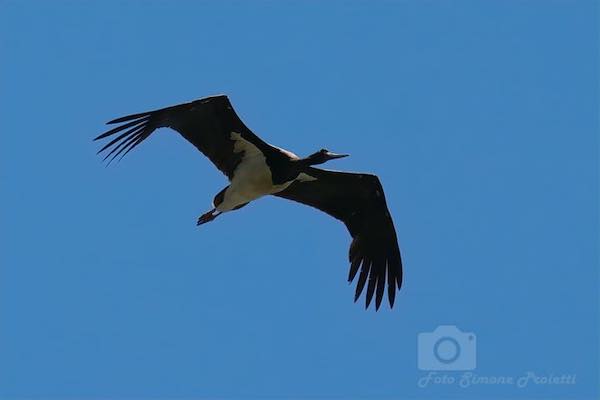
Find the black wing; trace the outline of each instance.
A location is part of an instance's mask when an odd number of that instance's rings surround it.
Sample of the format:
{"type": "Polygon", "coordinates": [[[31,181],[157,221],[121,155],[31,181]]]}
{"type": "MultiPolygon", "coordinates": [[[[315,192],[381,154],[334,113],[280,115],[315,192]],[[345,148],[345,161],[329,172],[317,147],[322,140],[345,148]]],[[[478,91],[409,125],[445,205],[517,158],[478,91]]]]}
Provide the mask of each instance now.
{"type": "Polygon", "coordinates": [[[349,252],[350,269],[348,280],[352,282],[360,267],[361,270],[355,294],[355,302],[360,297],[368,278],[365,302],[367,309],[376,292],[376,311],[379,307],[385,291],[386,277],[390,307],[394,304],[396,289],[400,289],[402,281],[402,263],[393,222],[388,210],[380,181],[376,176],[367,174],[348,173],[311,168],[306,172],[317,179],[313,181],[296,182],[284,190],[274,195],[312,206],[344,222],[353,239],[349,252]]]}
{"type": "Polygon", "coordinates": [[[256,136],[241,120],[235,112],[227,96],[222,95],[205,98],[187,103],[152,111],[130,115],[109,121],[108,124],[122,124],[98,136],[94,140],[102,139],[112,135],[120,134],[100,149],[99,153],[109,150],[104,159],[111,157],[109,163],[119,155],[124,156],[148,137],[157,129],[163,127],[170,127],[178,132],[213,162],[218,169],[231,179],[234,171],[243,154],[234,152],[234,142],[231,138],[231,133],[235,132],[261,149],[269,145],[256,136]]]}

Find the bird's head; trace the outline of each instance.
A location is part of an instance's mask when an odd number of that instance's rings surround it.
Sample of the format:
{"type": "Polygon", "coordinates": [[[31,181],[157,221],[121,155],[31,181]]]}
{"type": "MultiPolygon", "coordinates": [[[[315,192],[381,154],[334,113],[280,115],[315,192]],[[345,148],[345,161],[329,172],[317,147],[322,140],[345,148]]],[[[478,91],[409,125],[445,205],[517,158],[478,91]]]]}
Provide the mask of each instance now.
{"type": "Polygon", "coordinates": [[[310,161],[310,165],[315,165],[324,163],[330,160],[341,158],[349,156],[349,154],[337,154],[330,151],[326,149],[322,149],[314,153],[306,158],[310,161]]]}

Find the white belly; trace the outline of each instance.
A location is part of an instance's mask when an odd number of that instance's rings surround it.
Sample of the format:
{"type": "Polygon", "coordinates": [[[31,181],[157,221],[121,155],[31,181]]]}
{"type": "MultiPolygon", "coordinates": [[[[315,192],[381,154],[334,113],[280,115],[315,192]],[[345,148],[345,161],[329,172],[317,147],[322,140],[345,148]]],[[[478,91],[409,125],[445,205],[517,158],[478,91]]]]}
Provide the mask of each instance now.
{"type": "Polygon", "coordinates": [[[232,180],[230,185],[225,192],[223,202],[216,207],[218,211],[228,211],[240,205],[247,203],[265,195],[276,193],[288,187],[293,181],[287,182],[281,185],[273,185],[272,180],[271,173],[266,163],[256,158],[252,158],[244,162],[240,163],[232,180]]]}
{"type": "Polygon", "coordinates": [[[272,175],[264,156],[253,144],[243,139],[240,134],[233,132],[230,137],[235,141],[234,152],[244,152],[243,158],[235,169],[230,185],[225,192],[223,202],[216,207],[218,211],[224,212],[268,194],[276,193],[288,187],[293,181],[287,182],[281,185],[272,185],[272,175]]]}

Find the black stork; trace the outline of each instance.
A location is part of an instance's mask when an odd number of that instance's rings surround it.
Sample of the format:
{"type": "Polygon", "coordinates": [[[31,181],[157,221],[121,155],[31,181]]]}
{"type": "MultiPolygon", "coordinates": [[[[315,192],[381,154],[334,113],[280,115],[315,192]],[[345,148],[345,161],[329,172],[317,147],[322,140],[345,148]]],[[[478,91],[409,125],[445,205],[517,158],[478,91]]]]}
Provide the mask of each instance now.
{"type": "Polygon", "coordinates": [[[325,170],[312,167],[330,160],[348,156],[322,149],[304,158],[300,158],[293,153],[267,143],[254,134],[238,117],[226,95],[219,95],[157,110],[130,115],[112,120],[107,124],[121,124],[93,139],[97,140],[121,133],[97,151],[110,150],[104,158],[109,163],[120,155],[124,156],[148,137],[158,128],[169,127],[178,132],[213,162],[216,167],[228,177],[230,184],[214,197],[213,208],[198,218],[197,225],[205,224],[226,212],[236,210],[265,195],[273,195],[314,207],[343,222],[353,239],[349,251],[350,268],[348,281],[352,282],[360,269],[354,302],[359,298],[368,280],[365,302],[366,309],[376,293],[375,308],[379,309],[385,291],[386,281],[390,308],[393,307],[396,291],[400,289],[402,281],[402,263],[393,222],[387,207],[382,186],[377,176],[363,173],[351,173],[325,170]]]}

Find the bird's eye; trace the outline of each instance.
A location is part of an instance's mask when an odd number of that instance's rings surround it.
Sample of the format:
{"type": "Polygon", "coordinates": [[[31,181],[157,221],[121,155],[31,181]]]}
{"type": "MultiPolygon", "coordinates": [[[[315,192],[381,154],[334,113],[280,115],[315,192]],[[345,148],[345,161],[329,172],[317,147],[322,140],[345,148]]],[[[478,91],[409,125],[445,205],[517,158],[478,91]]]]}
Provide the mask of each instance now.
{"type": "Polygon", "coordinates": [[[328,151],[328,150],[323,148],[319,151],[322,153],[327,153],[328,151]]]}

